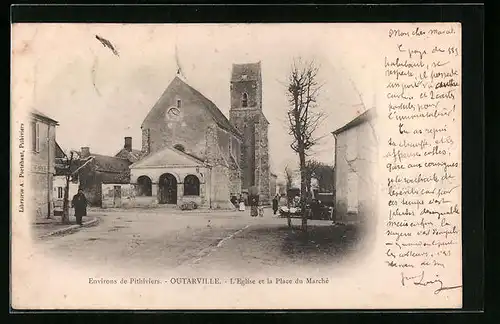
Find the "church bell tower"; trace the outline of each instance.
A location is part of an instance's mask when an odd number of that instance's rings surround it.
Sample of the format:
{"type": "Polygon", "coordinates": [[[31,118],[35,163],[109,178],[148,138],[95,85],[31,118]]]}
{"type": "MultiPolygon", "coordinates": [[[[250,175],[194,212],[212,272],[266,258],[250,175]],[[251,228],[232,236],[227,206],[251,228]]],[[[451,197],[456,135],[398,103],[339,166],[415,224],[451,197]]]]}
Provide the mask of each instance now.
{"type": "Polygon", "coordinates": [[[243,134],[243,141],[241,149],[241,156],[240,160],[242,183],[242,190],[247,191],[252,186],[256,186],[259,190],[259,200],[266,204],[270,202],[270,178],[269,163],[268,140],[268,127],[269,123],[264,115],[262,107],[262,88],[261,61],[255,63],[233,64],[232,69],[230,87],[231,104],[230,111],[230,122],[243,134]]]}

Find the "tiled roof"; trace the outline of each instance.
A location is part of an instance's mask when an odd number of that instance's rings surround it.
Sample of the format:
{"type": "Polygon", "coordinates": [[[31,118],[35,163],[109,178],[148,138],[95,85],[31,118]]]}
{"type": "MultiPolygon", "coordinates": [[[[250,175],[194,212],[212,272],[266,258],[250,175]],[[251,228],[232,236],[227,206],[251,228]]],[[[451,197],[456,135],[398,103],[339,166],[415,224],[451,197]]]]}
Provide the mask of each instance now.
{"type": "MultiPolygon", "coordinates": [[[[94,163],[95,167],[95,171],[100,172],[100,178],[103,183],[116,183],[118,184],[129,183],[130,173],[129,167],[130,163],[127,159],[123,159],[114,157],[96,154],[92,154],[88,158],[82,159],[79,162],[80,166],[82,166],[86,163],[94,163]]],[[[83,168],[80,172],[85,172],[83,168]]]]}
{"type": "Polygon", "coordinates": [[[72,173],[85,163],[85,161],[81,160],[73,160],[68,170],[68,162],[64,160],[61,158],[56,158],[55,164],[55,168],[56,176],[59,175],[65,175],[69,173],[72,173]]]}
{"type": "Polygon", "coordinates": [[[261,65],[260,61],[256,63],[238,64],[233,64],[232,69],[231,77],[231,81],[238,81],[245,80],[241,77],[246,74],[246,80],[257,80],[260,78],[261,70],[261,65]]]}
{"type": "Polygon", "coordinates": [[[239,137],[241,137],[240,132],[231,124],[227,118],[213,102],[207,98],[201,93],[190,85],[181,79],[177,77],[175,77],[185,84],[188,88],[195,96],[199,98],[205,107],[211,114],[218,125],[222,128],[230,132],[239,137]]]}
{"type": "Polygon", "coordinates": [[[131,152],[128,151],[124,148],[122,148],[116,155],[115,153],[115,157],[120,158],[126,158],[129,162],[133,163],[137,161],[141,158],[142,154],[142,151],[133,149],[132,150],[131,152]]]}
{"type": "Polygon", "coordinates": [[[91,154],[95,161],[97,171],[106,172],[118,173],[128,171],[130,163],[127,159],[125,159],[114,157],[96,154],[91,154]]]}
{"type": "Polygon", "coordinates": [[[171,87],[175,88],[179,85],[190,92],[193,97],[200,102],[202,107],[206,109],[220,128],[224,129],[232,133],[236,136],[240,138],[242,137],[241,133],[231,124],[227,118],[214,103],[177,75],[172,81],[145,118],[140,128],[144,128],[144,123],[158,118],[159,112],[165,109],[165,104],[166,100],[171,93],[169,90],[171,87]]]}
{"type": "Polygon", "coordinates": [[[137,150],[133,149],[130,153],[135,157],[137,158],[141,158],[140,157],[142,153],[142,151],[141,150],[137,150]]]}

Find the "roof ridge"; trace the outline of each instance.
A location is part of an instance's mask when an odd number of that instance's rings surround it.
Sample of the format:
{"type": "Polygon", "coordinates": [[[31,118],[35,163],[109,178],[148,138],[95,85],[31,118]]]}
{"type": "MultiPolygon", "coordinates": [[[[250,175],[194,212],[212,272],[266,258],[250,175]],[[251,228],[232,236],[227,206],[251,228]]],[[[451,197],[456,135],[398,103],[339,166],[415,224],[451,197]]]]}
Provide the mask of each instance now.
{"type": "Polygon", "coordinates": [[[119,157],[108,155],[101,154],[97,153],[91,153],[90,156],[103,157],[109,158],[118,159],[122,160],[127,161],[127,159],[119,157]]]}
{"type": "Polygon", "coordinates": [[[342,126],[337,128],[330,133],[335,134],[350,128],[365,120],[370,118],[374,116],[373,115],[376,108],[372,107],[367,109],[353,118],[342,126]]]}

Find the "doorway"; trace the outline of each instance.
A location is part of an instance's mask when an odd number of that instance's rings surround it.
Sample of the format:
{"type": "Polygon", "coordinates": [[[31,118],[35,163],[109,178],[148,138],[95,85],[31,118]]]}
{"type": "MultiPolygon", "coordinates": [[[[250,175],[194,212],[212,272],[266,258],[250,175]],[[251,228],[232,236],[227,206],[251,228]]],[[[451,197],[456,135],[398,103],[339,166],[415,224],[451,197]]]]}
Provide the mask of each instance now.
{"type": "Polygon", "coordinates": [[[159,198],[159,204],[177,204],[177,179],[171,174],[167,173],[160,176],[159,181],[159,189],[160,193],[159,198]]]}
{"type": "Polygon", "coordinates": [[[113,198],[114,196],[113,202],[113,206],[116,207],[121,207],[121,186],[114,186],[114,193],[113,198]]]}

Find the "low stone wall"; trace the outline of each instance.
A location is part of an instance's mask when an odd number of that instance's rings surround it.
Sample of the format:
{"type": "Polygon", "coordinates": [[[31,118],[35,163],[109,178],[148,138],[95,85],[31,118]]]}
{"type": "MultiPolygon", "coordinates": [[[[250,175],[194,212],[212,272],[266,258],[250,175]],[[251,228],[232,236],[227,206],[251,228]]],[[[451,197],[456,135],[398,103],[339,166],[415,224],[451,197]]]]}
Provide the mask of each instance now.
{"type": "Polygon", "coordinates": [[[178,199],[177,205],[179,206],[184,203],[193,202],[195,202],[196,203],[198,207],[207,207],[205,206],[204,206],[202,197],[198,196],[183,196],[178,199]]]}
{"type": "Polygon", "coordinates": [[[102,208],[111,208],[132,207],[134,204],[134,189],[132,185],[128,184],[102,184],[102,208]],[[121,190],[121,197],[115,197],[115,186],[119,186],[121,190]]]}

